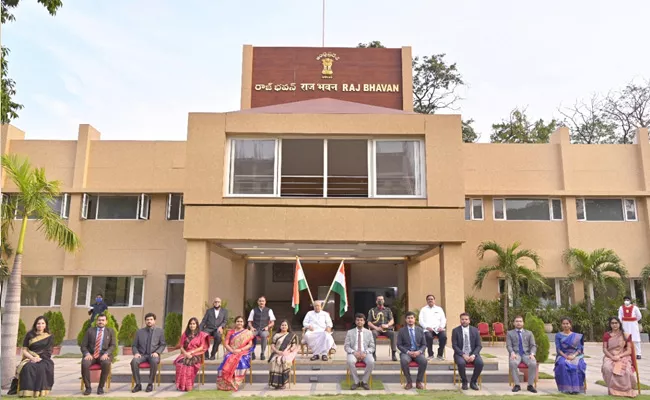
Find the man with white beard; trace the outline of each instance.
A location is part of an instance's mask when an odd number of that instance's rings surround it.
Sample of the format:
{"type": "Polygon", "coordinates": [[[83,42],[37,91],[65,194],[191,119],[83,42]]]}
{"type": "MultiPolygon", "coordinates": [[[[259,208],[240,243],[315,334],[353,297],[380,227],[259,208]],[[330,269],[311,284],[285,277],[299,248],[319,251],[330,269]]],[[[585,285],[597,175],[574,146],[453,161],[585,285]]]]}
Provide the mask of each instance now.
{"type": "Polygon", "coordinates": [[[618,318],[622,321],[623,329],[626,333],[630,334],[635,346],[636,354],[636,359],[641,359],[641,343],[639,325],[642,315],[638,307],[632,303],[629,296],[624,296],[624,304],[618,309],[618,318]]]}
{"type": "Polygon", "coordinates": [[[303,341],[312,351],[313,355],[310,361],[315,361],[320,358],[324,361],[328,361],[328,354],[330,349],[336,348],[332,335],[332,330],[333,324],[330,316],[327,312],[322,310],[323,302],[319,300],[314,302],[314,310],[307,313],[303,322],[303,326],[306,330],[303,336],[303,341]]]}

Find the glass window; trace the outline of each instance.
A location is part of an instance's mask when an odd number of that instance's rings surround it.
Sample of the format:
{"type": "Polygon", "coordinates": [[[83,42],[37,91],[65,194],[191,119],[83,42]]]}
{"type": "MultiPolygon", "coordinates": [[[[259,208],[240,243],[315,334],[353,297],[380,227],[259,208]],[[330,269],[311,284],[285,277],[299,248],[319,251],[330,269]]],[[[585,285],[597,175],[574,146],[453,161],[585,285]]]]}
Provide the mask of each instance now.
{"type": "Polygon", "coordinates": [[[138,277],[133,279],[133,287],[132,306],[142,306],[143,304],[144,281],[144,278],[138,277]]]}
{"type": "Polygon", "coordinates": [[[420,183],[420,165],[421,161],[419,141],[383,141],[375,141],[376,194],[382,196],[420,196],[421,192],[419,187],[420,183]]]}
{"type": "Polygon", "coordinates": [[[281,180],[280,195],[283,197],[323,197],[324,167],[324,139],[282,139],[281,180]]]}
{"type": "Polygon", "coordinates": [[[231,185],[230,194],[261,195],[275,195],[276,146],[276,140],[240,139],[233,139],[231,142],[232,149],[231,158],[231,185]]]}
{"type": "Polygon", "coordinates": [[[102,196],[98,196],[97,215],[97,219],[138,219],[138,208],[139,196],[102,196]]]}
{"type": "Polygon", "coordinates": [[[625,206],[626,220],[631,221],[635,221],[637,220],[636,211],[636,207],[635,200],[633,199],[625,199],[624,202],[625,206]]]}
{"type": "Polygon", "coordinates": [[[79,277],[77,280],[77,287],[76,306],[84,306],[88,304],[88,289],[89,277],[79,277]]]}
{"type": "Polygon", "coordinates": [[[104,303],[105,302],[108,307],[124,307],[129,306],[130,286],[130,277],[92,277],[92,286],[91,293],[93,296],[97,294],[102,294],[104,303]]]}
{"type": "Polygon", "coordinates": [[[545,308],[549,306],[553,307],[557,307],[557,297],[558,293],[556,291],[556,280],[553,278],[546,278],[545,282],[548,286],[548,288],[544,289],[538,291],[537,296],[540,301],[540,307],[545,308]]]}
{"type": "Polygon", "coordinates": [[[482,199],[465,199],[465,220],[483,220],[483,203],[482,199]]]}
{"type": "Polygon", "coordinates": [[[355,197],[368,198],[368,140],[359,140],[327,139],[327,197],[355,197]]]}
{"type": "Polygon", "coordinates": [[[59,277],[49,277],[51,276],[35,277],[23,276],[21,282],[21,306],[43,306],[48,307],[61,304],[60,303],[62,284],[63,279],[59,277]]]}
{"type": "Polygon", "coordinates": [[[562,201],[559,199],[553,199],[551,200],[552,206],[552,219],[555,220],[561,220],[563,219],[562,206],[562,201]]]}
{"type": "Polygon", "coordinates": [[[584,199],[578,198],[580,199],[576,199],[576,208],[577,220],[586,220],[585,213],[585,208],[584,199]]]}
{"type": "Polygon", "coordinates": [[[560,298],[562,307],[567,308],[574,304],[574,296],[573,285],[566,279],[558,279],[559,283],[560,298]]]}
{"type": "Polygon", "coordinates": [[[550,220],[549,199],[506,199],[506,220],[550,220]]]}
{"type": "Polygon", "coordinates": [[[636,305],[640,308],[645,308],[647,304],[646,289],[643,280],[639,279],[631,279],[630,282],[630,288],[631,290],[629,294],[631,298],[635,300],[636,305]]]}
{"type": "Polygon", "coordinates": [[[167,215],[167,220],[184,220],[184,211],[183,194],[171,194],[168,196],[167,215]]]}
{"type": "Polygon", "coordinates": [[[472,214],[471,205],[471,200],[466,198],[465,201],[465,207],[464,211],[465,215],[465,220],[471,220],[471,212],[472,214]]]}
{"type": "Polygon", "coordinates": [[[621,203],[621,199],[585,199],[586,216],[588,221],[624,221],[623,209],[621,203]]]}
{"type": "Polygon", "coordinates": [[[505,219],[504,206],[504,199],[494,199],[493,201],[494,215],[494,219],[497,220],[501,220],[505,219]]]}

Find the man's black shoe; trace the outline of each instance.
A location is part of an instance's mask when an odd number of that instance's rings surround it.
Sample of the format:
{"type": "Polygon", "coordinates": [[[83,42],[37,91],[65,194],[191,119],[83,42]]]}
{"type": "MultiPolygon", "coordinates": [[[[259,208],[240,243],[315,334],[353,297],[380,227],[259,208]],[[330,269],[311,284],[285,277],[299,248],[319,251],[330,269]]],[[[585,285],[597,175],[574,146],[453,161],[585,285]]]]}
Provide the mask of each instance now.
{"type": "Polygon", "coordinates": [[[521,389],[520,385],[514,385],[512,389],[512,392],[519,392],[521,389]]]}
{"type": "Polygon", "coordinates": [[[327,355],[324,355],[321,357],[322,361],[327,361],[329,360],[327,355]]]}
{"type": "Polygon", "coordinates": [[[134,393],[138,392],[142,390],[141,384],[136,384],[132,390],[132,393],[134,393]]]}
{"type": "Polygon", "coordinates": [[[350,388],[350,390],[356,390],[360,387],[360,383],[356,383],[352,382],[350,388]]]}
{"type": "Polygon", "coordinates": [[[148,384],[145,391],[148,392],[154,391],[153,390],[153,384],[148,384]]]}
{"type": "Polygon", "coordinates": [[[213,355],[209,357],[209,360],[215,360],[215,356],[213,355]]]}
{"type": "Polygon", "coordinates": [[[472,382],[470,385],[470,388],[474,390],[479,390],[479,387],[476,382],[472,382]]]}
{"type": "Polygon", "coordinates": [[[533,385],[528,385],[527,388],[528,391],[532,393],[537,393],[537,391],[533,385]]]}
{"type": "Polygon", "coordinates": [[[89,386],[88,389],[87,387],[83,393],[84,396],[87,396],[91,394],[92,392],[92,390],[89,386]]]}
{"type": "Polygon", "coordinates": [[[260,355],[260,360],[265,360],[265,355],[263,354],[260,355]]]}
{"type": "Polygon", "coordinates": [[[251,360],[255,360],[256,358],[254,351],[251,355],[251,360]]]}
{"type": "Polygon", "coordinates": [[[318,355],[314,355],[309,359],[312,361],[320,360],[319,359],[320,357],[318,355]]]}
{"type": "Polygon", "coordinates": [[[360,383],[361,387],[363,387],[364,390],[370,390],[370,387],[368,383],[362,382],[360,383]]]}
{"type": "Polygon", "coordinates": [[[464,383],[463,381],[461,389],[464,390],[468,390],[468,385],[465,381],[464,383]]]}
{"type": "Polygon", "coordinates": [[[392,361],[398,361],[396,356],[396,352],[393,351],[392,354],[392,361]]]}
{"type": "Polygon", "coordinates": [[[638,360],[642,359],[641,355],[637,355],[636,358],[638,360]]]}
{"type": "Polygon", "coordinates": [[[101,387],[100,386],[97,390],[97,395],[103,395],[104,393],[104,389],[101,387]]]}

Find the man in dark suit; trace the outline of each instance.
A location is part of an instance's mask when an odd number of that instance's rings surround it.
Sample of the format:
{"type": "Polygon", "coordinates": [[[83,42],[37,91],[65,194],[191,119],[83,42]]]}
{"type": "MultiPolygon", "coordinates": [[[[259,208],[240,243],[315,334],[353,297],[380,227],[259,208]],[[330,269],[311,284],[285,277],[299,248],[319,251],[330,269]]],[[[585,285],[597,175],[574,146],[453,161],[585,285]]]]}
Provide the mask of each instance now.
{"type": "Polygon", "coordinates": [[[418,363],[418,371],[416,381],[416,389],[424,389],[423,381],[427,366],[427,360],[424,355],[427,345],[423,329],[415,325],[415,314],[409,311],[405,315],[406,326],[402,327],[398,333],[397,347],[400,351],[400,362],[403,373],[406,379],[405,390],[413,388],[409,365],[412,360],[418,363]]]}
{"type": "Polygon", "coordinates": [[[139,329],[136,333],[135,339],[132,346],[132,350],[134,357],[131,362],[131,369],[135,384],[132,392],[135,393],[142,390],[139,369],[140,363],[148,362],[150,366],[149,378],[146,392],[151,392],[160,359],[160,355],[164,350],[166,346],[163,329],[155,327],[156,317],[152,312],[145,315],[145,323],[146,327],[139,329]]]}
{"type": "Polygon", "coordinates": [[[474,365],[474,369],[471,380],[470,387],[474,390],[479,390],[477,383],[479,377],[482,371],[484,365],[480,353],[482,346],[481,340],[478,329],[470,325],[470,318],[468,313],[464,313],[460,314],[460,325],[452,330],[452,345],[454,352],[454,360],[457,365],[462,384],[462,390],[468,390],[468,384],[466,374],[466,366],[469,362],[474,365]]]}
{"type": "Polygon", "coordinates": [[[209,355],[210,360],[214,360],[217,351],[222,339],[222,334],[228,319],[228,311],[221,308],[221,299],[218,297],[214,299],[213,308],[207,310],[200,324],[200,329],[212,336],[214,339],[212,350],[209,354],[206,348],[205,357],[207,360],[209,355]]]}
{"type": "Polygon", "coordinates": [[[104,386],[111,368],[112,358],[112,354],[116,346],[116,342],[115,333],[112,328],[106,328],[107,318],[105,314],[99,314],[96,318],[96,327],[92,327],[87,330],[83,338],[80,348],[83,358],[81,365],[81,373],[85,388],[84,395],[90,395],[92,391],[90,379],[90,366],[94,364],[100,364],[101,368],[101,373],[97,391],[97,395],[104,394],[104,386]]]}

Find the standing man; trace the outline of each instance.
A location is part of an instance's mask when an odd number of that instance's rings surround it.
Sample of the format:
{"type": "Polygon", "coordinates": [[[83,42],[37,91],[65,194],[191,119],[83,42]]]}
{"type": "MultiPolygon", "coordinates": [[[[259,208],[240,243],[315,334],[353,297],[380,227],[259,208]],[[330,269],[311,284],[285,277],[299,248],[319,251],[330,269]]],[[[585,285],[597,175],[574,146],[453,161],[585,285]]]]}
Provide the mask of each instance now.
{"type": "Polygon", "coordinates": [[[212,336],[213,336],[213,346],[209,355],[207,348],[204,355],[205,359],[215,360],[215,356],[222,339],[222,334],[228,319],[228,311],[221,308],[221,299],[217,296],[213,302],[213,308],[207,310],[200,324],[201,331],[205,332],[212,336]]]}
{"type": "Polygon", "coordinates": [[[152,312],[145,315],[145,323],[146,327],[139,329],[136,333],[135,339],[132,346],[132,353],[135,355],[131,362],[132,375],[136,384],[132,390],[133,394],[142,390],[139,369],[140,364],[146,362],[150,363],[150,368],[148,384],[145,391],[150,393],[153,389],[153,385],[161,355],[166,346],[163,329],[155,327],[156,317],[152,312]]]}
{"type": "Polygon", "coordinates": [[[619,307],[618,316],[622,323],[624,331],[630,334],[635,346],[636,358],[641,360],[641,343],[639,325],[639,321],[642,319],[642,315],[638,307],[631,302],[631,298],[629,296],[625,296],[623,305],[619,307]]]}
{"type": "MultiPolygon", "coordinates": [[[[374,347],[376,350],[376,340],[377,336],[385,336],[389,338],[391,349],[392,361],[397,361],[393,315],[391,309],[384,306],[384,296],[377,296],[376,301],[377,307],[371,309],[368,313],[368,325],[372,333],[375,343],[374,347]]],[[[376,360],[376,352],[374,356],[376,360]]]]}
{"type": "MultiPolygon", "coordinates": [[[[265,360],[265,352],[270,331],[273,327],[276,319],[272,310],[272,309],[265,307],[266,301],[266,297],[262,296],[257,300],[258,307],[254,308],[249,314],[248,319],[248,326],[255,337],[253,343],[253,348],[256,346],[257,336],[261,336],[261,349],[260,360],[265,360]]],[[[253,361],[255,358],[254,351],[250,354],[253,361]]]]}
{"type": "Polygon", "coordinates": [[[537,393],[534,384],[535,378],[537,374],[537,362],[535,355],[537,348],[534,337],[531,331],[523,329],[524,325],[524,321],[522,316],[516,316],[514,320],[515,329],[507,332],[506,343],[507,350],[510,356],[509,363],[509,368],[514,384],[512,392],[517,392],[521,390],[519,376],[519,372],[518,365],[522,362],[528,366],[528,385],[527,390],[533,393],[537,393]]]}
{"type": "Polygon", "coordinates": [[[80,348],[83,358],[81,365],[81,372],[82,378],[85,388],[84,395],[90,395],[92,391],[90,379],[90,366],[98,363],[101,367],[101,373],[97,391],[98,396],[104,394],[104,386],[109,373],[111,369],[112,359],[112,354],[116,346],[115,333],[112,328],[106,327],[107,319],[105,313],[97,315],[96,327],[92,327],[87,330],[83,338],[80,348]]]}
{"type": "Polygon", "coordinates": [[[90,322],[92,323],[97,315],[105,313],[105,311],[109,308],[103,300],[103,296],[101,294],[97,294],[95,299],[95,303],[93,304],[88,312],[90,316],[90,322]]]}
{"type": "Polygon", "coordinates": [[[420,310],[419,317],[419,324],[424,330],[428,351],[428,359],[433,359],[433,339],[437,337],[439,342],[437,360],[444,361],[444,350],[446,345],[447,339],[445,328],[446,328],[446,318],[443,309],[435,304],[435,296],[429,293],[426,297],[427,305],[420,310]]]}
{"type": "Polygon", "coordinates": [[[364,328],[365,322],[365,315],[358,312],[355,316],[355,323],[356,327],[348,331],[344,343],[344,349],[347,354],[347,364],[354,381],[350,388],[352,390],[356,390],[359,386],[366,390],[370,390],[369,379],[374,368],[375,362],[373,355],[375,351],[375,340],[370,330],[364,328]],[[366,365],[363,377],[360,381],[355,364],[358,362],[364,362],[366,365]]]}
{"type": "Polygon", "coordinates": [[[454,360],[457,365],[462,385],[462,390],[468,390],[468,384],[466,374],[466,365],[470,363],[474,365],[474,369],[471,380],[470,387],[474,390],[479,390],[477,382],[483,368],[484,364],[480,354],[482,347],[481,340],[478,329],[470,325],[470,316],[466,313],[460,314],[460,325],[452,330],[452,345],[454,352],[454,360]]]}
{"type": "Polygon", "coordinates": [[[305,330],[302,341],[312,350],[313,355],[310,360],[315,361],[320,358],[324,361],[328,361],[328,354],[330,349],[336,348],[332,335],[332,330],[333,324],[330,315],[326,311],[322,310],[323,302],[319,300],[314,302],[314,310],[308,312],[305,317],[303,323],[305,330]]]}
{"type": "Polygon", "coordinates": [[[424,389],[423,381],[428,362],[424,355],[426,344],[425,334],[421,328],[415,325],[415,313],[410,311],[405,314],[405,319],[406,325],[399,330],[397,340],[397,347],[400,351],[400,362],[402,371],[406,379],[406,384],[404,388],[408,390],[412,389],[412,378],[410,372],[409,363],[414,360],[418,365],[418,371],[416,381],[416,389],[424,389]]]}

